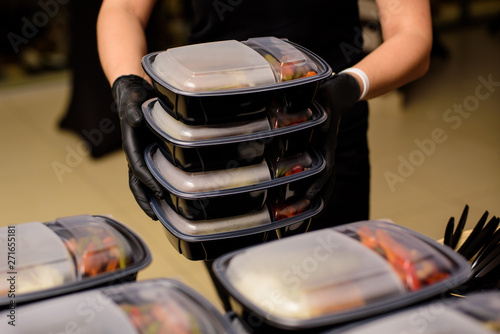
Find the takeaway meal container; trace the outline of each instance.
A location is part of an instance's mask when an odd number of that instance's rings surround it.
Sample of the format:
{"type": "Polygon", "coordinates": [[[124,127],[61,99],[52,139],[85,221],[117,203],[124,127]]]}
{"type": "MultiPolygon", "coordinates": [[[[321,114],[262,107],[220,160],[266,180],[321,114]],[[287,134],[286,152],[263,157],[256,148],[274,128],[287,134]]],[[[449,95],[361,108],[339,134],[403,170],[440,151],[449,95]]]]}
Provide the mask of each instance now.
{"type": "Polygon", "coordinates": [[[232,216],[258,210],[262,208],[266,201],[279,202],[284,202],[292,198],[299,199],[301,188],[305,192],[310,182],[320,175],[325,167],[325,161],[318,151],[310,149],[290,157],[271,157],[257,164],[205,172],[186,172],[174,166],[165,156],[156,144],[152,144],[145,150],[145,160],[148,167],[155,178],[170,193],[170,201],[177,213],[185,218],[193,220],[202,220],[232,216]],[[288,188],[284,191],[279,191],[284,187],[288,188]]]}
{"type": "Polygon", "coordinates": [[[99,286],[135,280],[138,272],[151,262],[151,256],[148,247],[140,237],[125,225],[107,216],[91,215],[80,215],[59,218],[49,222],[31,222],[0,228],[0,244],[4,250],[9,249],[10,258],[5,254],[5,261],[0,262],[0,271],[3,277],[13,278],[9,280],[3,278],[0,282],[0,308],[6,308],[13,300],[17,304],[25,303],[99,286]]]}
{"type": "MultiPolygon", "coordinates": [[[[294,214],[279,220],[272,217],[269,208],[265,205],[262,210],[246,214],[217,219],[196,221],[190,221],[176,214],[172,208],[166,201],[153,199],[151,203],[153,210],[164,227],[167,238],[173,247],[181,254],[191,260],[212,260],[222,255],[240,248],[251,246],[282,237],[306,232],[309,227],[310,219],[322,209],[323,203],[319,197],[307,204],[307,209],[301,211],[295,210],[294,214]]],[[[299,206],[301,203],[290,203],[289,207],[299,206]]]]}
{"type": "Polygon", "coordinates": [[[311,150],[294,157],[294,162],[290,163],[290,158],[268,163],[264,161],[254,166],[247,166],[210,172],[187,173],[173,166],[163,155],[155,143],[146,150],[146,162],[151,172],[170,194],[168,198],[159,201],[152,197],[151,205],[159,220],[165,228],[168,239],[179,252],[191,260],[211,260],[220,255],[238,248],[264,242],[276,236],[280,237],[307,231],[311,217],[317,214],[323,208],[321,198],[306,199],[305,194],[311,181],[318,177],[325,166],[324,161],[319,153],[311,150]],[[300,171],[290,172],[294,166],[302,166],[300,171]]]}
{"type": "Polygon", "coordinates": [[[272,101],[277,101],[291,110],[307,108],[314,98],[321,81],[333,73],[327,63],[309,50],[287,40],[274,37],[258,37],[244,41],[228,40],[183,46],[149,54],[142,59],[142,65],[146,73],[151,77],[160,102],[173,117],[187,124],[216,124],[255,119],[262,116],[272,101]]]}
{"type": "Polygon", "coordinates": [[[407,308],[367,320],[363,320],[328,330],[321,334],[341,334],[401,333],[415,334],[420,333],[491,334],[498,333],[500,328],[500,293],[496,290],[487,290],[482,292],[476,292],[457,298],[450,297],[432,301],[407,308]]]}
{"type": "Polygon", "coordinates": [[[325,109],[314,98],[321,82],[333,74],[328,64],[308,50],[286,40],[273,37],[258,37],[241,42],[232,40],[184,46],[150,54],[143,58],[142,65],[154,83],[158,97],[145,102],[142,107],[147,126],[158,140],[144,150],[146,164],[154,177],[165,189],[169,196],[163,200],[152,199],[151,204],[171,243],[180,253],[192,260],[210,260],[232,250],[307,231],[311,218],[320,212],[323,201],[308,194],[308,187],[325,172],[326,162],[316,147],[315,130],[328,119],[325,109]]]}
{"type": "Polygon", "coordinates": [[[7,320],[0,323],[0,333],[74,333],[139,334],[161,333],[184,334],[192,333],[201,334],[230,334],[235,333],[230,324],[215,307],[200,295],[182,283],[171,279],[154,279],[122,284],[103,288],[89,290],[21,306],[15,310],[15,326],[9,325],[9,310],[5,311],[0,315],[7,320]]]}
{"type": "Polygon", "coordinates": [[[315,128],[322,124],[328,118],[325,110],[317,103],[313,103],[306,108],[293,112],[285,112],[282,106],[273,104],[263,116],[257,119],[230,123],[224,123],[208,125],[189,125],[173,118],[170,113],[163,108],[156,97],[143,104],[143,112],[148,126],[157,137],[161,149],[173,165],[185,171],[194,172],[214,170],[232,167],[249,165],[261,162],[265,155],[286,156],[292,155],[307,148],[311,143],[315,128]]]}
{"type": "Polygon", "coordinates": [[[238,250],[221,256],[214,261],[213,268],[216,279],[228,296],[232,310],[256,333],[275,333],[286,332],[317,333],[341,324],[387,313],[439,295],[462,284],[471,272],[467,260],[452,250],[416,232],[386,221],[362,221],[335,227],[306,233],[238,250]]]}

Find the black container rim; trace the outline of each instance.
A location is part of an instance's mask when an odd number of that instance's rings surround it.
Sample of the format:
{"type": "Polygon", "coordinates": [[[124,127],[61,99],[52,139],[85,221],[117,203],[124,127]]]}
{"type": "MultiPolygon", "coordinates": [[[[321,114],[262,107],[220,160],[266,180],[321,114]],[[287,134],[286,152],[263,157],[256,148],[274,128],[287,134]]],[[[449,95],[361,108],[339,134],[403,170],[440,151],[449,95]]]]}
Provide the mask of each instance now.
{"type": "Polygon", "coordinates": [[[273,221],[270,216],[270,223],[265,225],[242,229],[241,230],[219,233],[203,235],[190,235],[180,232],[172,225],[163,212],[155,196],[151,196],[150,204],[160,223],[174,236],[179,239],[190,243],[194,243],[210,241],[217,241],[247,236],[276,230],[313,217],[319,213],[323,208],[324,204],[321,198],[317,197],[313,202],[313,204],[310,209],[291,217],[276,221],[273,221]]]}
{"type": "MultiPolygon", "coordinates": [[[[436,241],[426,236],[407,228],[390,222],[379,220],[368,220],[352,223],[373,222],[379,222],[396,226],[406,232],[445,255],[456,265],[456,269],[452,276],[444,280],[425,287],[417,291],[411,291],[402,295],[388,298],[357,309],[343,311],[336,314],[323,316],[311,319],[302,320],[296,319],[289,319],[266,313],[254,304],[250,302],[236,289],[227,281],[225,274],[225,269],[231,258],[249,248],[259,247],[259,245],[249,247],[233,251],[223,255],[214,260],[213,267],[215,279],[220,283],[227,293],[252,314],[253,319],[258,318],[268,325],[272,327],[293,331],[304,330],[308,330],[336,325],[364,318],[378,315],[414,304],[448,291],[464,283],[468,278],[470,271],[470,266],[465,258],[448,247],[437,243],[436,241]]],[[[302,235],[294,235],[286,239],[299,237],[302,235]]],[[[327,229],[336,230],[336,227],[331,227],[327,229]]],[[[279,239],[271,242],[279,242],[279,239]]]]}
{"type": "MultiPolygon", "coordinates": [[[[318,150],[311,148],[308,151],[318,163],[317,165],[307,170],[294,174],[277,178],[255,184],[227,189],[215,190],[194,193],[181,191],[174,187],[164,178],[156,167],[154,163],[152,155],[159,147],[158,143],[154,143],[146,147],[144,154],[145,161],[148,168],[157,181],[167,190],[173,195],[186,199],[194,199],[207,198],[231,195],[272,188],[277,186],[296,181],[318,174],[326,167],[326,162],[318,150]]],[[[161,149],[159,154],[163,154],[161,149]]]]}
{"type": "MultiPolygon", "coordinates": [[[[15,303],[26,303],[75,292],[99,286],[126,278],[130,275],[136,274],[150,264],[152,260],[152,256],[148,247],[142,238],[134,231],[122,223],[107,216],[101,215],[90,215],[93,217],[101,219],[114,228],[120,233],[138,250],[134,255],[141,255],[139,260],[124,269],[112,272],[100,274],[94,277],[87,278],[47,289],[21,294],[16,294],[15,303]]],[[[0,308],[8,306],[12,299],[7,296],[0,298],[0,308]]]]}
{"type": "Polygon", "coordinates": [[[152,67],[152,65],[157,55],[166,51],[158,51],[150,53],[144,56],[141,61],[142,66],[145,71],[151,78],[155,82],[178,95],[197,97],[202,97],[223,96],[256,93],[273,90],[288,88],[298,86],[309,83],[320,81],[327,78],[333,74],[332,70],[328,63],[316,54],[315,53],[300,45],[283,38],[282,40],[292,45],[311,58],[318,66],[322,68],[322,73],[312,76],[270,84],[262,85],[255,87],[248,87],[237,89],[229,89],[210,91],[192,92],[179,89],[171,85],[157,75],[152,67]]]}
{"type": "MultiPolygon", "coordinates": [[[[154,105],[158,100],[158,98],[152,98],[152,99],[145,101],[142,106],[142,110],[146,120],[147,125],[160,137],[177,146],[190,148],[197,147],[202,147],[252,141],[279,136],[315,127],[325,122],[328,116],[325,110],[319,103],[315,102],[312,103],[313,119],[297,124],[275,129],[246,134],[192,141],[181,140],[173,137],[159,127],[151,115],[154,105]]],[[[164,112],[175,121],[179,120],[174,119],[168,111],[164,112]]]]}

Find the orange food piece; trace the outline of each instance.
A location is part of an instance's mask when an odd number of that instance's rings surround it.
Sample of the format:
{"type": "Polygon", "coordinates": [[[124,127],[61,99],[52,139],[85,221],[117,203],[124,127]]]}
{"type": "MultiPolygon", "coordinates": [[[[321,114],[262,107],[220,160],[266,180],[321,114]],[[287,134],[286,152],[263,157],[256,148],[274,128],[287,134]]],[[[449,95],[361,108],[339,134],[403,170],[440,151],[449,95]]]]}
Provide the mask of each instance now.
{"type": "Polygon", "coordinates": [[[294,71],[292,66],[282,66],[281,69],[281,80],[283,81],[292,79],[294,74],[294,71]]]}
{"type": "Polygon", "coordinates": [[[356,232],[362,243],[363,244],[368,247],[374,250],[378,247],[378,242],[375,237],[375,236],[371,230],[368,226],[361,226],[356,232]]]}
{"type": "Polygon", "coordinates": [[[411,261],[411,255],[405,247],[392,239],[388,233],[382,230],[377,230],[376,235],[380,245],[385,252],[386,257],[389,262],[409,289],[413,291],[420,289],[422,286],[420,279],[418,277],[415,267],[411,261]]]}

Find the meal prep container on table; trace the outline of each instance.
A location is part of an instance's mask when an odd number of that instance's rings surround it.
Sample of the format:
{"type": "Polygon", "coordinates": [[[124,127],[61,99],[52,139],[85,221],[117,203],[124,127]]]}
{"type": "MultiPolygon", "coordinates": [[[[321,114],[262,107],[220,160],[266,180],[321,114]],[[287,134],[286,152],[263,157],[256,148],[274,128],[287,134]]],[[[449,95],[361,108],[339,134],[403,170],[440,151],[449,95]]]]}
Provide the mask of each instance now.
{"type": "Polygon", "coordinates": [[[7,307],[13,300],[17,304],[38,300],[103,285],[135,280],[138,272],[150,263],[151,257],[148,247],[138,235],[121,223],[111,218],[104,216],[80,215],[59,218],[50,222],[33,222],[14,225],[0,229],[0,244],[2,251],[7,251],[7,245],[12,248],[11,261],[7,261],[7,253],[4,257],[5,261],[0,262],[0,270],[2,277],[13,278],[12,282],[5,279],[0,280],[0,308],[7,307]]]}
{"type": "Polygon", "coordinates": [[[272,37],[258,37],[241,42],[230,40],[184,46],[146,55],[142,60],[142,65],[146,73],[151,77],[159,99],[166,110],[170,111],[173,117],[187,124],[195,125],[225,123],[258,118],[262,116],[272,101],[277,101],[291,110],[305,109],[313,101],[320,82],[332,74],[331,68],[325,61],[310,51],[289,41],[272,37]]]}
{"type": "Polygon", "coordinates": [[[173,165],[185,171],[193,172],[206,171],[254,164],[262,161],[266,155],[289,156],[306,149],[311,142],[314,129],[326,120],[327,114],[319,104],[313,103],[308,107],[293,113],[284,112],[280,106],[272,106],[268,112],[258,119],[233,123],[225,123],[210,125],[188,125],[175,119],[161,106],[156,98],[145,102],[143,106],[143,111],[147,124],[151,130],[158,138],[158,142],[165,155],[173,165]]]}
{"type": "Polygon", "coordinates": [[[309,200],[304,198],[305,191],[310,183],[324,168],[324,161],[319,153],[312,150],[296,156],[293,164],[288,160],[284,160],[284,164],[264,161],[255,165],[209,172],[187,173],[173,166],[163,155],[155,143],[146,150],[146,162],[153,175],[170,194],[167,199],[159,201],[153,197],[151,204],[157,216],[166,229],[167,236],[174,247],[187,258],[194,260],[210,260],[220,255],[238,248],[264,242],[268,239],[270,233],[279,237],[307,231],[310,218],[322,209],[322,201],[318,198],[309,200]],[[298,165],[304,166],[300,172],[286,173],[298,165]]]}
{"type": "Polygon", "coordinates": [[[322,334],[361,334],[384,333],[404,333],[408,334],[431,333],[476,334],[494,334],[500,332],[500,292],[496,290],[488,290],[483,292],[477,292],[458,298],[446,298],[411,307],[367,320],[351,324],[326,331],[322,334]]]}
{"type": "Polygon", "coordinates": [[[215,260],[213,269],[217,280],[226,292],[235,313],[257,333],[277,333],[281,331],[293,331],[307,333],[316,333],[340,324],[388,312],[426,300],[458,286],[466,280],[470,270],[467,260],[450,249],[418,233],[386,221],[362,221],[282,239],[225,254],[215,260]]]}
{"type": "MultiPolygon", "coordinates": [[[[15,327],[8,324],[7,320],[1,322],[0,327],[2,333],[58,333],[127,334],[150,334],[157,333],[188,334],[230,334],[234,332],[228,321],[203,297],[185,285],[177,281],[168,279],[154,279],[122,284],[104,288],[90,290],[22,306],[16,309],[17,318],[15,327]]],[[[3,312],[2,319],[8,319],[8,312],[3,312]]]]}

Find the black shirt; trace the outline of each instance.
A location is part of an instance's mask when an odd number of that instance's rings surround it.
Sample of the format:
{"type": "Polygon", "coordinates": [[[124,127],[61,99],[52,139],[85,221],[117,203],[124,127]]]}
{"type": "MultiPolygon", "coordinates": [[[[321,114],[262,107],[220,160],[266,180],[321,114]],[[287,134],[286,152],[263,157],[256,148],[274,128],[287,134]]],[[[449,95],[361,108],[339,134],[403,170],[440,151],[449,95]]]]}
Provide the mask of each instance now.
{"type": "Polygon", "coordinates": [[[251,37],[273,36],[287,39],[305,47],[314,52],[327,61],[335,72],[350,66],[359,60],[362,55],[362,36],[360,26],[357,0],[304,0],[300,1],[288,0],[191,0],[192,22],[189,43],[197,43],[229,39],[244,40],[251,37]]]}

